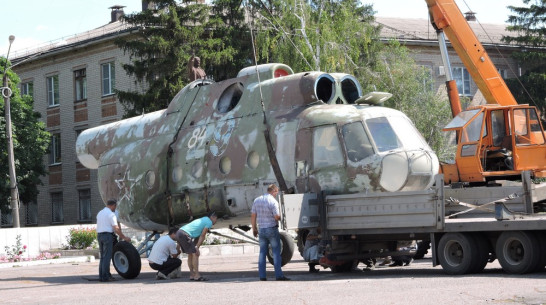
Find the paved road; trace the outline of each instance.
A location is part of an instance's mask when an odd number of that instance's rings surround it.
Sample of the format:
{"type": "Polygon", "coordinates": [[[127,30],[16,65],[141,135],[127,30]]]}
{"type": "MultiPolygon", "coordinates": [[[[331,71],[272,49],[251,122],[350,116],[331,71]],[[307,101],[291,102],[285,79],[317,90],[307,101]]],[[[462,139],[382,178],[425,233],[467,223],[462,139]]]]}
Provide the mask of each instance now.
{"type": "MultiPolygon", "coordinates": [[[[326,269],[314,275],[307,272],[307,265],[298,254],[283,268],[287,276],[293,279],[289,282],[273,282],[273,268],[268,266],[269,282],[257,282],[257,254],[234,256],[211,256],[202,258],[201,266],[202,274],[209,278],[209,282],[191,282],[186,278],[163,281],[155,281],[155,272],[149,268],[147,261],[143,259],[143,269],[138,278],[133,280],[120,280],[109,283],[86,281],[84,277],[97,277],[98,261],[86,263],[31,266],[0,269],[0,304],[287,304],[382,304],[546,304],[546,272],[526,275],[506,275],[496,262],[489,265],[483,273],[477,275],[459,276],[446,276],[440,267],[432,267],[430,258],[417,261],[406,267],[379,267],[372,271],[354,271],[350,273],[335,274],[326,269]]],[[[185,258],[182,271],[187,275],[187,268],[185,258]]]]}

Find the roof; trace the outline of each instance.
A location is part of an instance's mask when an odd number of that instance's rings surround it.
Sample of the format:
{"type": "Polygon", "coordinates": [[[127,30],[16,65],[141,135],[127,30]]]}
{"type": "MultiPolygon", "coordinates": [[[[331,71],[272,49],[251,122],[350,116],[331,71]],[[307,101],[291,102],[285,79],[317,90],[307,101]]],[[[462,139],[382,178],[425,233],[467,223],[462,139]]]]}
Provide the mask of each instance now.
{"type": "MultiPolygon", "coordinates": [[[[395,38],[401,40],[424,40],[437,41],[437,37],[436,32],[428,19],[416,18],[403,18],[381,17],[376,17],[376,24],[381,25],[382,29],[380,34],[381,38],[395,38]]],[[[513,36],[514,34],[506,30],[506,24],[481,24],[477,22],[469,22],[469,24],[479,40],[483,44],[507,44],[501,41],[502,36],[513,36]]]]}
{"type": "Polygon", "coordinates": [[[60,50],[64,48],[82,43],[84,43],[101,38],[117,34],[130,30],[133,26],[127,23],[120,21],[116,21],[85,32],[76,34],[72,36],[68,36],[31,48],[24,49],[13,53],[11,61],[16,63],[20,59],[36,54],[40,54],[60,50]]]}

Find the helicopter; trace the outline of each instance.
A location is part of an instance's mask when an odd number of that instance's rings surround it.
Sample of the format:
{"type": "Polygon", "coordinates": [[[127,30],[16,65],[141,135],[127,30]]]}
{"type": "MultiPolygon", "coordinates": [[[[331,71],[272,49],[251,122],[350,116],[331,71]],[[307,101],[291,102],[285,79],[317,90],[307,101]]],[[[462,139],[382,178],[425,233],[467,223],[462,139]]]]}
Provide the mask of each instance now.
{"type": "MultiPolygon", "coordinates": [[[[247,67],[241,70],[235,78],[217,82],[207,79],[198,79],[188,84],[175,96],[166,109],[88,129],[79,134],[76,143],[76,152],[81,163],[86,167],[98,170],[99,191],[104,202],[111,198],[117,199],[120,221],[126,226],[145,231],[162,232],[215,210],[219,218],[214,228],[248,228],[253,200],[264,193],[268,185],[275,182],[285,194],[311,193],[344,194],[366,192],[387,192],[421,190],[430,188],[439,169],[438,158],[408,117],[398,110],[379,106],[393,95],[383,92],[371,92],[363,94],[361,85],[353,75],[315,71],[296,73],[286,64],[273,63],[247,67]]],[[[134,248],[125,247],[114,251],[114,267],[125,278],[136,277],[140,271],[140,261],[135,262],[134,248]]],[[[284,265],[291,259],[294,247],[290,238],[281,234],[283,245],[282,256],[284,265]]]]}

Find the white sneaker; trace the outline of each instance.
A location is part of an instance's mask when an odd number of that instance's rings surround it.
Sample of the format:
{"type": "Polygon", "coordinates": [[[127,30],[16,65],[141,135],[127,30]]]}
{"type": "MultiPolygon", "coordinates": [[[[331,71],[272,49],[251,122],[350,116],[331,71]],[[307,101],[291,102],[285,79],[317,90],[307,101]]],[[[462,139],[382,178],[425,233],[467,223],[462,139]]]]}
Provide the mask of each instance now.
{"type": "Polygon", "coordinates": [[[164,280],[169,278],[167,276],[160,272],[158,272],[156,278],[156,280],[164,280]]]}

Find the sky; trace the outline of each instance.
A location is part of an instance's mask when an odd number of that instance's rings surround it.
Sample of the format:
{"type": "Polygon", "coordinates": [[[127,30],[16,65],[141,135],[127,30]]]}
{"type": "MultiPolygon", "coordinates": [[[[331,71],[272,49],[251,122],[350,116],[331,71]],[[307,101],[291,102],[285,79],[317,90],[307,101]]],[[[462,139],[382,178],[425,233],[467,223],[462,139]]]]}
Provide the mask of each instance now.
{"type": "MultiPolygon", "coordinates": [[[[18,50],[21,55],[23,51],[31,49],[67,38],[86,31],[94,29],[110,22],[110,7],[114,5],[125,6],[124,10],[126,14],[141,11],[141,0],[4,0],[1,7],[2,15],[0,22],[0,56],[4,56],[8,53],[9,36],[14,34],[15,38],[10,51],[10,58],[16,57],[18,50]]],[[[455,0],[463,13],[469,10],[476,12],[478,20],[483,23],[504,23],[507,19],[510,12],[506,7],[510,5],[517,6],[523,6],[522,0],[455,0]]],[[[361,0],[366,4],[373,4],[377,16],[385,17],[428,18],[428,13],[425,1],[421,0],[361,0]]]]}

